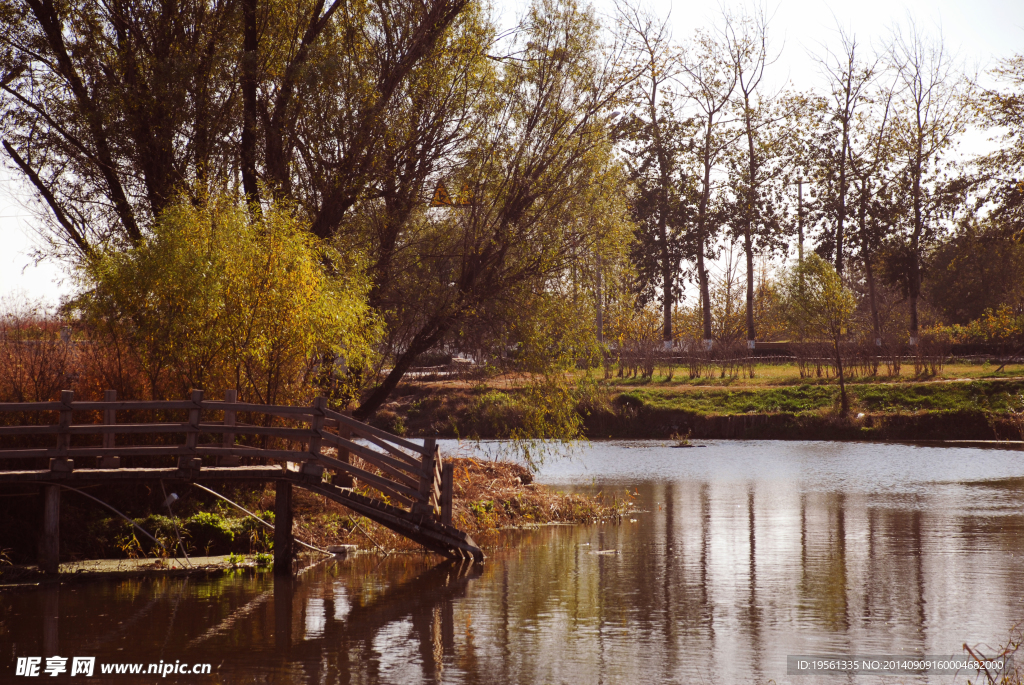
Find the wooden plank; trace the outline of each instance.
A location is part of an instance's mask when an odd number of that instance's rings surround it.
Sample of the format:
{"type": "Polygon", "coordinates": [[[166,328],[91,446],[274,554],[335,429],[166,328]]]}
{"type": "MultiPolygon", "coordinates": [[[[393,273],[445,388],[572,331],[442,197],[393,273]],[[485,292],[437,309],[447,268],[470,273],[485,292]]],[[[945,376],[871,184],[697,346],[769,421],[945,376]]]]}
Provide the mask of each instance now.
{"type": "Polygon", "coordinates": [[[0,403],[0,412],[16,412],[39,411],[58,411],[64,406],[58,401],[54,402],[39,402],[17,403],[0,403]]]}
{"type": "Polygon", "coordinates": [[[203,390],[191,390],[191,398],[193,406],[189,411],[188,419],[189,423],[188,430],[186,434],[185,445],[188,454],[179,457],[178,462],[179,469],[196,469],[201,468],[202,463],[201,459],[195,457],[199,434],[200,410],[203,394],[203,390]]]}
{"type": "Polygon", "coordinates": [[[213,400],[205,400],[202,404],[202,409],[206,410],[221,411],[230,410],[238,412],[249,412],[289,416],[302,415],[311,416],[315,413],[312,407],[297,407],[282,405],[266,405],[247,403],[231,403],[213,400]]]}
{"type": "Polygon", "coordinates": [[[195,453],[199,455],[208,455],[219,456],[233,454],[278,460],[299,462],[309,458],[309,453],[290,450],[274,450],[259,448],[236,446],[226,448],[220,445],[200,444],[195,449],[195,453]]]}
{"type": "MultiPolygon", "coordinates": [[[[230,427],[230,433],[237,435],[247,435],[277,437],[281,437],[296,440],[307,440],[314,435],[309,429],[301,428],[272,427],[254,426],[250,424],[236,424],[230,427]]],[[[224,434],[229,432],[228,428],[221,424],[215,423],[200,423],[200,433],[224,434]]]]}
{"type": "Polygon", "coordinates": [[[170,456],[190,453],[182,444],[172,446],[119,447],[107,449],[95,447],[70,448],[64,452],[51,448],[7,450],[0,450],[0,459],[47,457],[55,458],[62,457],[93,456],[170,456]]]}
{"type": "Polygon", "coordinates": [[[387,495],[392,496],[409,505],[420,499],[419,494],[415,490],[368,472],[355,466],[321,454],[317,456],[317,461],[323,465],[341,470],[351,474],[387,495]]]}
{"type": "Polygon", "coordinates": [[[425,454],[425,447],[417,445],[409,441],[376,428],[331,410],[327,410],[326,414],[328,417],[346,425],[356,434],[365,437],[372,435],[420,454],[425,454]]]}
{"type": "Polygon", "coordinates": [[[238,446],[227,448],[217,445],[199,444],[193,450],[183,445],[157,446],[120,446],[112,448],[92,447],[81,447],[71,448],[64,452],[59,452],[53,448],[42,448],[7,450],[0,450],[0,459],[33,458],[41,457],[112,456],[171,456],[185,454],[215,455],[219,454],[236,453],[242,455],[294,461],[301,461],[308,458],[308,453],[289,450],[272,450],[238,446]]]}
{"type": "MultiPolygon", "coordinates": [[[[354,488],[358,485],[351,474],[335,472],[335,476],[332,480],[332,484],[343,487],[354,488]]],[[[352,435],[351,430],[346,426],[335,421],[327,419],[336,428],[338,437],[347,439],[351,439],[352,435]]],[[[337,446],[337,458],[341,461],[351,464],[352,460],[350,451],[343,446],[337,446]]]]}
{"type": "Polygon", "coordinates": [[[419,469],[397,460],[336,435],[323,431],[321,432],[322,438],[337,446],[342,447],[381,468],[387,467],[394,470],[399,470],[411,473],[415,483],[410,483],[414,488],[418,484],[419,476],[419,469]]]}
{"type": "Polygon", "coordinates": [[[103,411],[107,410],[122,411],[165,410],[188,410],[194,408],[194,404],[189,400],[181,401],[120,401],[116,402],[86,401],[74,402],[72,406],[73,411],[103,411]]]}
{"type": "Polygon", "coordinates": [[[56,434],[61,432],[60,425],[51,425],[43,426],[33,425],[31,426],[0,426],[0,436],[44,435],[56,434]]]}
{"type": "Polygon", "coordinates": [[[133,423],[108,425],[98,424],[75,424],[69,427],[69,433],[73,435],[86,435],[97,434],[101,435],[128,434],[147,434],[151,433],[164,434],[172,434],[177,433],[186,434],[190,429],[189,423],[161,422],[159,423],[133,423]]]}
{"type": "MultiPolygon", "coordinates": [[[[373,464],[373,465],[397,480],[413,489],[418,488],[418,478],[407,474],[397,468],[391,466],[387,456],[368,450],[358,453],[364,460],[373,464]]],[[[341,460],[347,463],[352,463],[349,461],[341,460]]],[[[325,432],[325,435],[332,435],[325,432]]]]}
{"type": "MultiPolygon", "coordinates": [[[[49,470],[0,471],[0,483],[19,483],[58,480],[62,483],[79,482],[101,482],[155,480],[163,479],[176,480],[182,476],[176,466],[168,468],[83,469],[64,474],[55,475],[49,470]]],[[[199,480],[207,481],[228,480],[261,480],[276,479],[281,476],[281,468],[276,465],[261,465],[263,466],[215,467],[204,468],[193,477],[199,480]]]]}
{"type": "MultiPolygon", "coordinates": [[[[191,428],[189,423],[167,422],[158,423],[127,423],[107,425],[101,424],[73,424],[67,427],[67,432],[72,435],[90,435],[159,433],[163,434],[188,433],[191,428]]],[[[261,435],[303,440],[309,439],[313,434],[309,429],[295,428],[253,426],[248,424],[226,427],[220,423],[199,423],[199,433],[209,433],[216,434],[235,433],[245,435],[261,435]]],[[[60,425],[47,426],[0,426],[0,436],[13,435],[44,435],[61,433],[60,425]]]]}
{"type": "Polygon", "coordinates": [[[459,556],[456,552],[460,550],[478,562],[482,562],[484,558],[483,552],[468,535],[452,527],[440,524],[350,491],[339,491],[326,484],[302,485],[310,490],[324,494],[338,502],[402,535],[411,539],[440,554],[451,557],[459,556]]]}

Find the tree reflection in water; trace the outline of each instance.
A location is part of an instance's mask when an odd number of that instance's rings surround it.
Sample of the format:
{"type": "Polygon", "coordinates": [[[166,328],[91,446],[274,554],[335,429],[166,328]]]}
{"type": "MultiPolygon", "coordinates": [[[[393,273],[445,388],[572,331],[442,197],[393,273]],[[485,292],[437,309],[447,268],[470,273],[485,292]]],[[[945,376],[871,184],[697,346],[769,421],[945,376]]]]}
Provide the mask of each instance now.
{"type": "MultiPolygon", "coordinates": [[[[786,654],[955,654],[963,643],[1000,645],[1024,614],[1024,479],[986,476],[983,459],[976,459],[977,479],[926,481],[902,488],[812,487],[799,477],[767,477],[752,468],[733,477],[618,480],[586,486],[593,491],[632,487],[647,510],[633,522],[508,532],[507,548],[493,552],[484,567],[441,564],[419,555],[361,556],[318,564],[289,579],[261,573],[185,579],[159,578],[71,583],[0,591],[0,651],[11,656],[96,656],[100,662],[210,661],[216,676],[208,682],[341,683],[752,682],[786,682],[786,654]]],[[[834,473],[835,453],[823,459],[834,473]]],[[[699,458],[720,458],[709,448],[699,458]]],[[[933,463],[943,453],[922,453],[933,463]]],[[[108,682],[130,682],[125,676],[110,677],[108,682]]]]}

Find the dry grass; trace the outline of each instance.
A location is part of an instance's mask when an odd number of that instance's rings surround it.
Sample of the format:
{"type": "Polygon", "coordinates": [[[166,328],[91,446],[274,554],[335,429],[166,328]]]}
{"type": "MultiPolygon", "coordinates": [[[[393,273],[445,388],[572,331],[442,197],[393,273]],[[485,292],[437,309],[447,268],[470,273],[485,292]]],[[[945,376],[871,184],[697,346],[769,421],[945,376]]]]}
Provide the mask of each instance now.
{"type": "MultiPolygon", "coordinates": [[[[559,492],[533,482],[529,471],[521,465],[508,462],[455,458],[454,488],[453,524],[485,548],[503,544],[501,531],[510,528],[548,524],[577,524],[619,519],[635,507],[634,501],[601,496],[595,497],[559,492]]],[[[324,497],[296,487],[293,491],[294,532],[299,539],[319,547],[340,544],[355,544],[362,549],[382,551],[411,551],[421,549],[417,544],[363,517],[355,515],[344,507],[324,497]]],[[[274,489],[269,486],[252,494],[250,504],[262,510],[273,509],[274,489]]]]}

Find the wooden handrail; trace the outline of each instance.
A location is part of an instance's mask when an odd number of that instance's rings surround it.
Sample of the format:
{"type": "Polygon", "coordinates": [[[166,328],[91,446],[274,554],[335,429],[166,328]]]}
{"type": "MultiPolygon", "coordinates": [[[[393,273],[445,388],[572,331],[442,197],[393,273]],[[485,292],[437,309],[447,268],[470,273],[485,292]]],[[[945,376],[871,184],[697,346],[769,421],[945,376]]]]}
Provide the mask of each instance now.
{"type": "MultiPolygon", "coordinates": [[[[51,469],[70,470],[75,467],[68,459],[83,457],[179,457],[178,468],[188,471],[202,468],[199,456],[230,457],[235,465],[240,456],[320,465],[352,476],[397,502],[412,507],[414,512],[450,515],[450,496],[435,441],[429,439],[421,446],[327,408],[326,399],[318,397],[313,407],[259,405],[235,401],[236,394],[229,391],[223,401],[203,399],[202,391],[195,390],[188,401],[117,401],[114,391],[106,391],[104,401],[75,401],[72,391],[63,391],[59,402],[0,403],[0,413],[43,411],[59,411],[59,422],[50,425],[0,426],[0,436],[57,436],[53,446],[23,449],[0,449],[0,463],[8,459],[51,458],[51,469]],[[138,423],[116,421],[118,411],[188,411],[186,420],[138,423]],[[235,444],[237,436],[275,437],[305,443],[304,451],[259,448],[235,444]],[[115,445],[117,435],[184,434],[183,444],[165,445],[115,445]],[[268,415],[305,423],[308,427],[261,426],[236,421],[239,413],[268,415]],[[338,447],[341,454],[349,453],[362,458],[376,473],[322,453],[322,442],[338,447]],[[71,446],[72,436],[101,435],[102,447],[71,446]],[[71,423],[74,412],[101,412],[101,423],[71,423]],[[202,421],[203,412],[223,412],[223,422],[202,421]],[[220,436],[215,443],[199,443],[200,436],[220,436]],[[365,439],[371,446],[349,440],[348,434],[365,439]],[[335,426],[341,435],[328,431],[335,426]]],[[[317,472],[304,467],[299,470],[309,478],[317,472]]]]}
{"type": "Polygon", "coordinates": [[[409,467],[398,464],[387,456],[372,451],[348,440],[332,434],[324,432],[322,438],[338,446],[344,447],[394,477],[413,487],[419,487],[418,470],[415,477],[410,476],[400,470],[402,468],[409,469],[409,467]]]}
{"type": "Polygon", "coordinates": [[[325,413],[327,417],[335,420],[346,425],[356,433],[364,437],[373,436],[400,446],[420,454],[425,455],[429,453],[426,447],[417,445],[409,441],[363,423],[337,412],[328,409],[325,413]]]}

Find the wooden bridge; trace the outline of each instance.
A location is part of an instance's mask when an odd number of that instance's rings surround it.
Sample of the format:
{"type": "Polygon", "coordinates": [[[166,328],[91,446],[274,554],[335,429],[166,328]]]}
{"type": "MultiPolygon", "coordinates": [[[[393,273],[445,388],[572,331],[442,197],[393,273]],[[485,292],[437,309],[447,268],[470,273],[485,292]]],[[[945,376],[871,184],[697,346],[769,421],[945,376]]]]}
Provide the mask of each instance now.
{"type": "Polygon", "coordinates": [[[325,496],[447,558],[483,561],[482,551],[469,536],[452,526],[452,464],[443,462],[434,439],[425,439],[422,445],[385,432],[327,408],[326,398],[317,398],[312,407],[272,406],[236,402],[236,391],[227,391],[224,401],[210,401],[197,389],[184,401],[117,401],[115,391],[107,391],[103,401],[75,401],[72,391],[63,391],[58,402],[0,403],[0,443],[7,449],[0,449],[0,484],[39,484],[44,487],[43,524],[39,548],[40,570],[58,571],[60,490],[81,483],[152,480],[195,482],[241,480],[276,481],[274,549],[276,571],[290,570],[292,554],[291,487],[295,485],[325,496]],[[53,416],[58,422],[45,425],[10,425],[11,412],[27,416],[53,416]],[[184,421],[118,422],[118,414],[141,414],[146,418],[180,415],[184,421]],[[176,436],[184,436],[184,442],[169,442],[176,436]],[[337,453],[325,454],[331,446],[337,453]],[[23,470],[10,468],[16,462],[23,470]]]}

